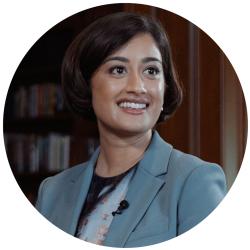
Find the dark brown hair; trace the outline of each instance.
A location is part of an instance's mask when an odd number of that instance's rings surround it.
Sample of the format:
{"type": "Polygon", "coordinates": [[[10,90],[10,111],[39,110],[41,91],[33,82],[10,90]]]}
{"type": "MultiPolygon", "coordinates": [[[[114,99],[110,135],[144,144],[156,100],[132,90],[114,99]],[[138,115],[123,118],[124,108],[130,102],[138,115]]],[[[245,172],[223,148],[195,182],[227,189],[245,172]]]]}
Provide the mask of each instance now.
{"type": "Polygon", "coordinates": [[[150,17],[133,13],[119,12],[98,19],[91,24],[80,33],[72,42],[66,52],[62,65],[62,83],[64,96],[66,103],[71,110],[84,117],[95,119],[95,115],[92,107],[91,90],[90,81],[93,74],[108,56],[116,51],[136,35],[142,33],[148,33],[153,37],[162,57],[163,68],[166,87],[163,109],[157,122],[165,121],[176,109],[180,104],[182,100],[182,91],[178,81],[172,60],[171,50],[168,38],[163,28],[157,21],[150,17]]]}

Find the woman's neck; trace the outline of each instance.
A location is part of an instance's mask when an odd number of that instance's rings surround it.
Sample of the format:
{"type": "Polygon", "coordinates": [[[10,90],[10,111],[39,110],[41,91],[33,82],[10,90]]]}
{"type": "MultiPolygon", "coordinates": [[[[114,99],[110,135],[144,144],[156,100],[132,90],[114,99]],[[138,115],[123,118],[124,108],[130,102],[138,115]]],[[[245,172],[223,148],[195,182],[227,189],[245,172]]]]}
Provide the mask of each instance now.
{"type": "Polygon", "coordinates": [[[120,136],[116,134],[107,131],[99,130],[100,134],[100,153],[98,158],[96,167],[95,171],[97,175],[105,177],[115,176],[120,174],[126,171],[132,167],[142,158],[145,151],[150,142],[152,134],[151,130],[143,133],[130,136],[120,136]]]}

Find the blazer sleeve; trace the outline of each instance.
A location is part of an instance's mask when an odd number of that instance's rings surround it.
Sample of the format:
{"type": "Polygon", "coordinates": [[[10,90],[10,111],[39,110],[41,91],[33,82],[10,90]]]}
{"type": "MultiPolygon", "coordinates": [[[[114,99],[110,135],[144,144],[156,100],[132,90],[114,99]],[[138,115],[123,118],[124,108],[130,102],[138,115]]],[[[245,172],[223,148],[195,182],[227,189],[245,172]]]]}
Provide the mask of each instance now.
{"type": "Polygon", "coordinates": [[[46,208],[47,204],[48,205],[46,200],[44,196],[45,196],[46,190],[47,188],[46,187],[48,182],[51,177],[49,177],[42,181],[42,182],[39,187],[38,194],[38,195],[35,206],[38,211],[42,213],[43,213],[46,208]]]}
{"type": "Polygon", "coordinates": [[[205,165],[197,167],[193,169],[186,179],[181,192],[180,198],[178,204],[178,235],[183,233],[192,228],[210,214],[214,210],[224,197],[227,191],[225,175],[221,168],[215,164],[205,164],[205,165]]]}

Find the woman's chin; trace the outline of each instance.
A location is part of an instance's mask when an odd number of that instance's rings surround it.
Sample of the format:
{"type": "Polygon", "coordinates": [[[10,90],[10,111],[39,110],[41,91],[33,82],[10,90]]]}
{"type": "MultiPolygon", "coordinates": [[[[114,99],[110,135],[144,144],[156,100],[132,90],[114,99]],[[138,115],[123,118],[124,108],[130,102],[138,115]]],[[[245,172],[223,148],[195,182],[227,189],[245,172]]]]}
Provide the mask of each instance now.
{"type": "Polygon", "coordinates": [[[146,133],[152,129],[152,126],[147,126],[144,124],[138,124],[136,127],[136,124],[128,124],[130,125],[119,127],[117,130],[118,134],[120,133],[121,136],[131,136],[138,135],[146,133]]]}
{"type": "Polygon", "coordinates": [[[154,124],[151,119],[150,121],[146,119],[124,119],[124,117],[123,117],[119,119],[111,119],[108,121],[100,121],[98,122],[99,126],[99,129],[100,133],[107,131],[109,131],[109,133],[113,133],[117,135],[118,136],[130,136],[139,135],[145,133],[149,131],[153,128],[154,124]]]}

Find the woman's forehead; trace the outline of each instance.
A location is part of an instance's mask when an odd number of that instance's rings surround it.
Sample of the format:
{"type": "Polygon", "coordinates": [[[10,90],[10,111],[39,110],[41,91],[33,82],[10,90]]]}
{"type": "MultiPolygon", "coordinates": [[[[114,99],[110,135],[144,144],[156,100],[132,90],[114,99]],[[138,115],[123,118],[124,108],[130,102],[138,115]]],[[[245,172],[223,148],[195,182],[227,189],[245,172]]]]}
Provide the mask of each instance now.
{"type": "Polygon", "coordinates": [[[160,51],[154,39],[151,35],[146,33],[147,34],[139,34],[130,39],[130,40],[114,52],[109,55],[104,61],[108,61],[111,58],[133,58],[155,58],[155,60],[162,61],[162,59],[160,51]]]}

